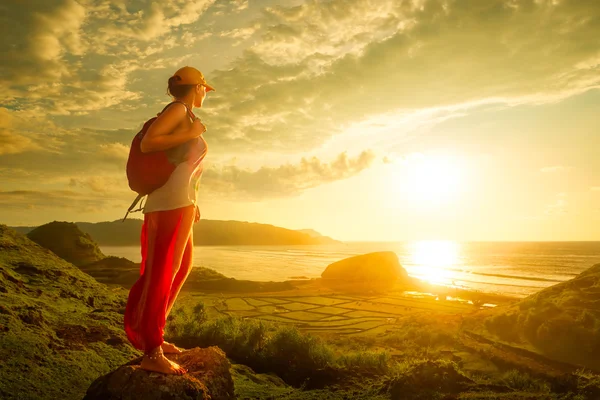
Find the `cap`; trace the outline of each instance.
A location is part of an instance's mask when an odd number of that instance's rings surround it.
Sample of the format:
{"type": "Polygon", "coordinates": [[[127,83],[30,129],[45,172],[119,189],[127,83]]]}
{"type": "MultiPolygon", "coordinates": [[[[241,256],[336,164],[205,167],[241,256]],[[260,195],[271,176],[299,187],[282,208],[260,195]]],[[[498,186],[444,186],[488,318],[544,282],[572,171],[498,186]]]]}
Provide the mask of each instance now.
{"type": "Polygon", "coordinates": [[[176,80],[175,84],[180,85],[190,85],[201,84],[205,86],[207,91],[215,91],[215,89],[207,83],[202,73],[198,70],[194,68],[189,66],[185,66],[176,71],[173,76],[178,76],[182,79],[177,81],[176,80]]]}

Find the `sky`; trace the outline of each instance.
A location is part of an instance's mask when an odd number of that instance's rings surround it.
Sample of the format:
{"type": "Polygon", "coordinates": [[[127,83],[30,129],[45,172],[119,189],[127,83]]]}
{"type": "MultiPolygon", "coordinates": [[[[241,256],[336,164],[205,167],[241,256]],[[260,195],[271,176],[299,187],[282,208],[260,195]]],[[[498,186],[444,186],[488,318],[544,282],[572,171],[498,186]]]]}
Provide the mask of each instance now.
{"type": "Polygon", "coordinates": [[[491,241],[600,240],[600,4],[595,0],[256,0],[168,0],[160,1],[90,0],[10,0],[0,5],[0,91],[0,224],[35,226],[55,220],[95,222],[120,219],[135,196],[126,183],[125,168],[130,142],[143,123],[167,105],[166,80],[184,64],[198,68],[217,91],[209,93],[199,114],[208,129],[204,135],[209,147],[198,196],[202,218],[267,223],[291,229],[309,228],[344,241],[460,240],[491,241]]]}

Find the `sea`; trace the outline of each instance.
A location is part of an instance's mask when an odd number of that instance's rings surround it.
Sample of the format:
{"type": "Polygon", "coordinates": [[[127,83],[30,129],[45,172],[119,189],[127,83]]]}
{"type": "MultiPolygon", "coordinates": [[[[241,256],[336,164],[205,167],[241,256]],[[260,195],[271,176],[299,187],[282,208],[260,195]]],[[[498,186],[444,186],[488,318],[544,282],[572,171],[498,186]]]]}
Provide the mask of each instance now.
{"type": "MultiPolygon", "coordinates": [[[[226,276],[238,279],[265,281],[279,281],[318,278],[329,264],[351,256],[379,251],[392,251],[396,253],[401,264],[411,276],[436,284],[484,292],[503,294],[518,297],[524,297],[552,285],[571,279],[588,268],[600,262],[600,241],[590,242],[463,242],[433,240],[406,242],[348,242],[324,245],[272,246],[194,246],[194,265],[213,269],[226,276]]],[[[100,246],[104,254],[127,258],[135,262],[141,262],[140,247],[116,247],[100,246]]]]}

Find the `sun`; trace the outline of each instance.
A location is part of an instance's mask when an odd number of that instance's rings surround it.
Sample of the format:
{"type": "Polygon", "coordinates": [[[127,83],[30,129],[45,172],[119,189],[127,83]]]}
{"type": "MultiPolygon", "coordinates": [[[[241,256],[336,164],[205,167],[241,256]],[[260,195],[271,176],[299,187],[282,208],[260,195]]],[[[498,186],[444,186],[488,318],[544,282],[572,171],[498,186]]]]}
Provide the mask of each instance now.
{"type": "Polygon", "coordinates": [[[399,185],[398,189],[401,193],[403,197],[420,207],[427,207],[443,205],[447,204],[457,199],[464,188],[465,178],[465,169],[460,160],[456,157],[445,155],[437,155],[420,155],[408,160],[403,167],[397,183],[399,185]]]}

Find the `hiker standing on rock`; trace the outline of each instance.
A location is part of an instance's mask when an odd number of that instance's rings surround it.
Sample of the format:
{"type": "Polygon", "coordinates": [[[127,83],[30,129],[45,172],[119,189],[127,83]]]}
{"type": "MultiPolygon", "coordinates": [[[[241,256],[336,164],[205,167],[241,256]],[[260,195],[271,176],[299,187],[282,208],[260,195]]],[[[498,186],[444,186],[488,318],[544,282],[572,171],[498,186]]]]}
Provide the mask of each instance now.
{"type": "Polygon", "coordinates": [[[165,176],[166,182],[160,182],[160,188],[144,191],[135,189],[140,195],[136,201],[143,195],[148,195],[143,208],[144,218],[141,235],[141,248],[142,258],[139,278],[130,290],[124,318],[125,331],[131,343],[138,349],[145,351],[141,365],[142,369],[170,374],[185,374],[187,370],[166,358],[164,353],[182,353],[175,345],[165,342],[163,338],[166,319],[192,267],[193,239],[192,227],[201,217],[196,201],[196,196],[202,171],[202,162],[207,151],[207,145],[202,135],[207,129],[193,113],[193,107],[201,108],[208,92],[215,89],[206,83],[202,73],[194,68],[186,66],[178,70],[168,81],[168,94],[174,98],[157,117],[147,123],[134,140],[128,162],[128,176],[132,189],[140,180],[149,179],[156,175],[147,173],[137,176],[131,172],[138,164],[146,168],[150,165],[165,176]]]}

